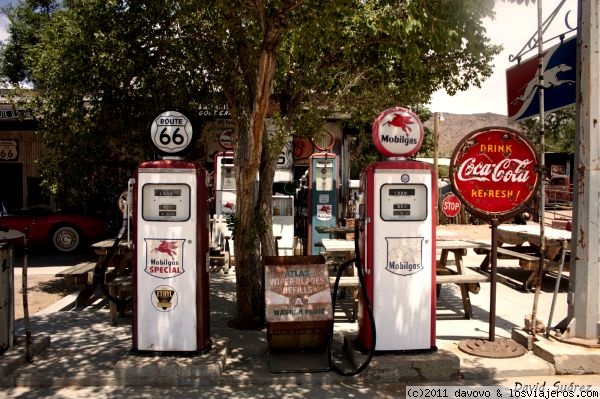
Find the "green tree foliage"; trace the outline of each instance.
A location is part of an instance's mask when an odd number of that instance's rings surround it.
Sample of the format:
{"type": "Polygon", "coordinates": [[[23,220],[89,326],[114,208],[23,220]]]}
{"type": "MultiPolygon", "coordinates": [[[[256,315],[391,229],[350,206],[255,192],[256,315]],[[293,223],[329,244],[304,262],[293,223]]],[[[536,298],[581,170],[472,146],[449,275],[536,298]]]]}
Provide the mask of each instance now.
{"type": "MultiPolygon", "coordinates": [[[[545,114],[545,121],[544,132],[546,152],[557,152],[574,153],[575,149],[575,106],[570,106],[561,110],[545,114]]],[[[539,117],[526,120],[520,123],[520,126],[531,141],[539,146],[540,140],[540,128],[539,117]]]]}
{"type": "MultiPolygon", "coordinates": [[[[394,1],[390,0],[271,0],[267,1],[167,0],[138,2],[123,0],[72,0],[48,14],[48,19],[34,27],[26,17],[19,21],[34,33],[26,41],[13,37],[23,56],[22,75],[10,73],[12,81],[28,77],[43,91],[36,105],[43,131],[53,153],[44,170],[48,184],[57,193],[74,197],[82,177],[107,176],[99,167],[107,159],[124,162],[149,156],[142,134],[149,119],[161,108],[173,104],[193,110],[201,103],[208,104],[226,99],[236,126],[235,141],[237,189],[235,249],[239,324],[244,327],[260,324],[265,312],[261,304],[260,251],[273,254],[274,241],[271,232],[254,226],[269,226],[271,186],[277,156],[286,135],[295,134],[314,136],[322,133],[324,118],[333,114],[349,116],[348,125],[362,131],[385,108],[396,106],[417,106],[428,101],[432,92],[443,87],[449,94],[481,83],[491,72],[491,60],[500,49],[490,44],[481,19],[492,14],[493,0],[464,0],[456,3],[443,0],[394,1]],[[271,137],[264,133],[266,115],[273,99],[278,100],[278,133],[271,137]],[[260,186],[257,192],[253,180],[260,170],[260,186]]],[[[36,11],[32,4],[21,1],[15,10],[36,11]]],[[[13,50],[5,48],[2,62],[7,64],[13,50]]],[[[360,146],[371,141],[369,136],[357,139],[360,146]]]]}
{"type": "Polygon", "coordinates": [[[31,73],[30,66],[26,61],[28,49],[38,41],[38,35],[43,27],[50,19],[51,14],[58,6],[56,0],[24,0],[16,7],[3,7],[2,12],[6,14],[10,22],[8,29],[9,36],[6,42],[2,44],[0,52],[2,57],[2,62],[0,66],[0,74],[7,83],[17,85],[22,82],[26,82],[31,80],[31,73]]]}

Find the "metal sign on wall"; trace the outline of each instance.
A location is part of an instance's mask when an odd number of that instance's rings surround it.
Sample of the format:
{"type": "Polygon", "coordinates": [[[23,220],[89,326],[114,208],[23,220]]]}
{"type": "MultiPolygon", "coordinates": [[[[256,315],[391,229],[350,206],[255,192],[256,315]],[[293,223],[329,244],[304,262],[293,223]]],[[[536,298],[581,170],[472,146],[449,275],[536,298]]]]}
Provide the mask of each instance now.
{"type": "MultiPolygon", "coordinates": [[[[576,63],[577,37],[574,36],[544,51],[544,60],[543,84],[544,90],[544,112],[552,112],[574,104],[576,99],[576,63]]],[[[536,56],[506,70],[507,102],[508,117],[512,121],[522,121],[536,116],[540,114],[539,99],[538,57],[536,56]]]]}
{"type": "Polygon", "coordinates": [[[18,141],[15,139],[9,139],[7,140],[0,140],[0,161],[16,161],[18,158],[18,141]]]}
{"type": "Polygon", "coordinates": [[[487,127],[472,132],[462,139],[454,151],[450,166],[450,175],[453,191],[471,213],[489,219],[497,218],[502,219],[517,213],[524,207],[535,194],[539,183],[538,164],[538,156],[533,146],[525,137],[515,130],[502,127],[487,127]]]}

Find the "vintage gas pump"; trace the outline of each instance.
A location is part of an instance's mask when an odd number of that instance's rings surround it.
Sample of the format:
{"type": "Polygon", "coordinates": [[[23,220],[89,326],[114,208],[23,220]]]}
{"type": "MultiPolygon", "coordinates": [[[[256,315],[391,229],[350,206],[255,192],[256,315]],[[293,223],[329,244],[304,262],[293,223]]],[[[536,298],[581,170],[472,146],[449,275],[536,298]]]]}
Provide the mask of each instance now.
{"type": "Polygon", "coordinates": [[[365,286],[372,308],[376,334],[375,348],[372,348],[372,327],[363,296],[359,302],[359,330],[357,341],[364,349],[379,351],[435,350],[435,265],[436,185],[433,172],[428,164],[405,158],[417,152],[423,141],[423,128],[418,116],[402,107],[385,110],[375,121],[372,132],[374,143],[378,151],[389,159],[368,166],[363,172],[361,180],[361,198],[359,206],[361,213],[361,226],[359,240],[359,262],[365,286]]]}
{"type": "Polygon", "coordinates": [[[220,215],[227,216],[235,211],[236,197],[236,184],[233,160],[233,152],[227,151],[216,153],[214,157],[214,183],[215,205],[215,214],[220,215]]]}
{"type": "Polygon", "coordinates": [[[191,121],[182,113],[175,111],[165,111],[155,118],[150,128],[152,142],[163,156],[162,160],[142,162],[136,172],[134,220],[134,256],[133,279],[134,286],[133,349],[141,351],[169,351],[190,352],[203,351],[209,349],[208,260],[208,224],[206,207],[207,199],[204,169],[194,162],[188,161],[176,155],[183,151],[192,140],[193,131],[191,121]]]}
{"type": "Polygon", "coordinates": [[[333,153],[327,152],[332,148],[334,143],[333,137],[330,133],[331,139],[331,144],[327,147],[316,147],[323,152],[312,154],[309,158],[308,195],[308,228],[307,249],[306,253],[309,255],[319,255],[322,250],[320,243],[323,238],[329,238],[331,234],[324,232],[319,232],[317,227],[337,227],[339,161],[337,155],[333,153]]]}

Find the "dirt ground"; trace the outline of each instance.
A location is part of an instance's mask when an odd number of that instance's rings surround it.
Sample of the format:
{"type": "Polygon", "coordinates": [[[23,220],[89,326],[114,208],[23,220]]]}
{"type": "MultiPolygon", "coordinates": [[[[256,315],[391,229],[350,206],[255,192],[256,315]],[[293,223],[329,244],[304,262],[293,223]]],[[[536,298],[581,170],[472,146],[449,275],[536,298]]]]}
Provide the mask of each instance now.
{"type": "MultiPolygon", "coordinates": [[[[27,277],[29,315],[31,316],[51,305],[68,295],[77,291],[77,287],[69,286],[65,284],[63,278],[53,276],[46,274],[32,274],[27,277]]],[[[22,319],[24,314],[22,282],[21,275],[17,275],[14,281],[14,297],[15,321],[22,319]]]]}

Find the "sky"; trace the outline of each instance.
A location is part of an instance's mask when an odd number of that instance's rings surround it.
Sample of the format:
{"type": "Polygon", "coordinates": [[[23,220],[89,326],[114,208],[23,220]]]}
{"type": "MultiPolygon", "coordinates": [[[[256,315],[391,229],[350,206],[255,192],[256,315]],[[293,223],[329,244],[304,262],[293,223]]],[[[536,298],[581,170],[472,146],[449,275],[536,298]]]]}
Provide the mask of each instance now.
{"type": "MultiPolygon", "coordinates": [[[[494,70],[492,76],[483,82],[480,88],[475,87],[463,92],[458,92],[455,96],[450,96],[443,90],[434,93],[428,108],[433,112],[440,112],[462,114],[484,113],[488,112],[507,116],[506,93],[506,82],[505,71],[516,63],[509,62],[509,55],[516,55],[536,32],[537,28],[537,3],[521,4],[503,0],[496,0],[495,12],[496,16],[493,20],[487,19],[483,23],[493,44],[501,45],[505,48],[493,60],[494,70]]],[[[575,27],[577,16],[577,0],[567,0],[563,6],[544,36],[545,39],[566,31],[565,18],[569,9],[568,24],[575,27]]],[[[537,0],[542,2],[542,17],[544,21],[559,4],[561,0],[537,0]]],[[[0,15],[0,40],[5,40],[8,21],[4,15],[0,15]]],[[[0,6],[13,3],[15,0],[0,0],[0,6]]],[[[538,51],[533,51],[525,55],[524,60],[536,55],[538,51]]],[[[545,49],[557,43],[553,42],[544,45],[545,49]]]]}
{"type": "MultiPolygon", "coordinates": [[[[484,23],[492,44],[501,45],[505,48],[493,59],[494,71],[491,77],[484,81],[480,88],[473,88],[450,97],[444,90],[434,93],[429,106],[430,111],[461,114],[485,113],[489,112],[507,116],[506,85],[505,70],[517,64],[509,61],[509,55],[517,55],[529,40],[537,31],[537,2],[519,5],[512,2],[496,0],[495,9],[496,16],[494,20],[485,19],[484,23]]],[[[567,0],[556,17],[544,36],[544,40],[568,30],[565,23],[567,11],[572,10],[568,15],[568,25],[575,27],[577,22],[577,0],[567,0]]],[[[542,20],[544,21],[554,10],[560,4],[560,0],[537,0],[542,2],[542,20]]],[[[523,59],[528,59],[537,55],[537,49],[526,54],[523,59]]],[[[559,42],[555,41],[544,45],[544,49],[550,47],[559,42]]]]}

